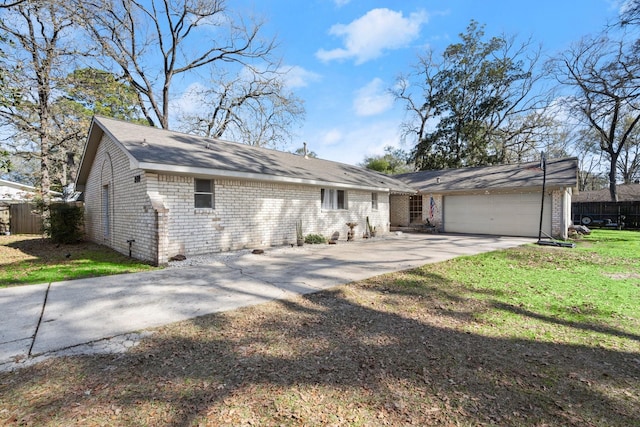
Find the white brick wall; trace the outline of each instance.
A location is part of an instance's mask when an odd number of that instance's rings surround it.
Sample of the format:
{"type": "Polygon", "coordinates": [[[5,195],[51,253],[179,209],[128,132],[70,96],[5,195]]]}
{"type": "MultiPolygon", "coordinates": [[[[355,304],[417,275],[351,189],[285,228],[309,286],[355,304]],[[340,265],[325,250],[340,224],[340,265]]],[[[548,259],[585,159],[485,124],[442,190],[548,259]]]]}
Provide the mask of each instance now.
{"type": "Polygon", "coordinates": [[[302,220],[303,234],[316,233],[328,238],[335,232],[340,232],[340,239],[346,239],[347,222],[357,222],[356,235],[361,237],[366,228],[366,217],[369,216],[371,224],[376,226],[380,232],[388,231],[388,215],[389,209],[388,196],[385,192],[378,195],[378,211],[371,210],[371,192],[347,190],[348,210],[321,210],[320,187],[278,184],[250,181],[215,179],[215,209],[194,209],[193,177],[160,175],[158,186],[168,210],[168,256],[179,254],[188,255],[296,243],[295,225],[298,220],[302,220]]]}
{"type": "Polygon", "coordinates": [[[128,254],[129,248],[127,240],[136,240],[132,245],[132,256],[138,258],[149,261],[155,261],[155,213],[146,192],[146,177],[142,170],[131,170],[128,157],[105,135],[99,145],[93,165],[89,174],[85,190],[85,228],[88,238],[93,241],[107,245],[122,253],[128,254]],[[109,192],[109,231],[105,234],[105,212],[103,204],[103,189],[106,185],[109,192]],[[135,175],[140,175],[140,182],[134,182],[135,175]]]}
{"type": "Polygon", "coordinates": [[[408,226],[410,221],[409,212],[409,203],[410,195],[398,194],[391,194],[390,197],[390,224],[393,226],[408,226]]]}
{"type": "Polygon", "coordinates": [[[561,239],[568,239],[568,228],[571,221],[571,188],[554,190],[552,193],[552,236],[561,239]]]}
{"type": "Polygon", "coordinates": [[[129,247],[127,240],[136,240],[132,245],[132,257],[165,264],[172,255],[183,254],[188,256],[206,253],[295,243],[295,222],[302,220],[304,234],[315,233],[328,237],[339,231],[341,240],[346,240],[347,222],[357,222],[356,237],[360,238],[366,230],[366,216],[379,233],[389,232],[389,193],[378,193],[378,209],[373,211],[370,191],[346,190],[348,210],[321,210],[320,187],[237,180],[215,179],[215,209],[194,209],[194,177],[148,173],[130,168],[129,158],[105,135],[99,146],[85,189],[85,211],[86,231],[89,239],[109,246],[128,255],[129,247]],[[105,234],[102,190],[106,186],[110,191],[109,232],[105,234]],[[135,182],[136,175],[140,175],[140,182],[135,182]]]}

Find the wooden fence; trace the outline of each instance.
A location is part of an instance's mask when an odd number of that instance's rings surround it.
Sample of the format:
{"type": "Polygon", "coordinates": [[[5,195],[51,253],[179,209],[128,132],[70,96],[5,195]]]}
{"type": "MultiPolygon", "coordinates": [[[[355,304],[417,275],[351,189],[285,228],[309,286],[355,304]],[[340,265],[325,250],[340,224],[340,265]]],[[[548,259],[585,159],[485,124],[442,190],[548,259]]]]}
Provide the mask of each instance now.
{"type": "Polygon", "coordinates": [[[629,201],[625,202],[576,202],[572,203],[572,214],[574,223],[579,224],[584,223],[583,219],[587,217],[591,220],[593,225],[606,225],[607,221],[618,224],[624,223],[624,228],[640,229],[640,201],[629,201]],[[604,224],[599,222],[604,220],[604,224]]]}
{"type": "Polygon", "coordinates": [[[43,225],[42,217],[37,211],[36,205],[31,203],[10,204],[10,230],[11,234],[41,234],[43,225]]]}

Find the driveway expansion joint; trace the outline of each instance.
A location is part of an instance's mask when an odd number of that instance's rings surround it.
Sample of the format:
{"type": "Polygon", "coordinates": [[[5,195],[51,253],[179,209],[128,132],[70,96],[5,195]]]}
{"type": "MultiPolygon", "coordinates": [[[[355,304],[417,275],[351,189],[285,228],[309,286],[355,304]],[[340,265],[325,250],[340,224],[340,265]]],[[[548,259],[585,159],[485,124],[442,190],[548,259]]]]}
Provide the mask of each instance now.
{"type": "Polygon", "coordinates": [[[49,282],[46,289],[44,298],[40,315],[33,335],[32,341],[27,354],[27,357],[31,357],[33,348],[34,347],[38,332],[43,319],[49,293],[51,286],[51,282],[49,282]]]}

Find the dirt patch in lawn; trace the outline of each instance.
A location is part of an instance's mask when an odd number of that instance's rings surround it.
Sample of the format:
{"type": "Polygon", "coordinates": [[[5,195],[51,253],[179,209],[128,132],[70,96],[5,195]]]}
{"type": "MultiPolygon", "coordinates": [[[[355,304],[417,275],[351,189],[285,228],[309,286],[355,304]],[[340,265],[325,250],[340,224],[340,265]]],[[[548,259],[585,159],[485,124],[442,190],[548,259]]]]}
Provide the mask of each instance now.
{"type": "Polygon", "coordinates": [[[622,273],[604,274],[608,277],[619,280],[634,279],[640,279],[640,273],[631,272],[629,273],[622,273]]]}
{"type": "Polygon", "coordinates": [[[0,374],[0,420],[9,425],[209,425],[213,426],[272,425],[310,426],[315,425],[391,426],[406,425],[522,425],[621,426],[640,425],[640,337],[635,330],[624,337],[633,351],[604,348],[597,343],[604,333],[595,333],[591,345],[546,342],[487,333],[502,326],[482,324],[482,333],[474,332],[477,312],[493,309],[488,302],[467,297],[439,275],[425,271],[422,286],[407,286],[402,274],[382,277],[302,297],[194,319],[161,328],[126,355],[59,358],[17,372],[0,374]]]}

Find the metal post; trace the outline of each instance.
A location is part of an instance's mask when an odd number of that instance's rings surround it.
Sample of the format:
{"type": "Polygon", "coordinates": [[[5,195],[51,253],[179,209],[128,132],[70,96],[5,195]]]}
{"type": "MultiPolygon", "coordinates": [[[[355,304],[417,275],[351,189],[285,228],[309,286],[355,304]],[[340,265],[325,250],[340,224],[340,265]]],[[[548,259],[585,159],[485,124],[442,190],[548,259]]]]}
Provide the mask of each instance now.
{"type": "Polygon", "coordinates": [[[133,243],[136,241],[133,239],[129,240],[127,240],[127,242],[129,246],[129,256],[131,259],[132,255],[132,243],[133,243]]]}
{"type": "Polygon", "coordinates": [[[541,167],[543,171],[542,195],[540,217],[538,242],[540,242],[542,237],[543,217],[544,205],[546,186],[546,157],[544,151],[541,151],[541,167]]]}

